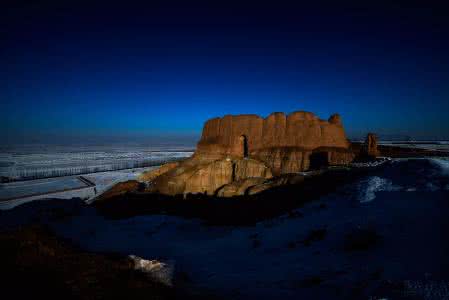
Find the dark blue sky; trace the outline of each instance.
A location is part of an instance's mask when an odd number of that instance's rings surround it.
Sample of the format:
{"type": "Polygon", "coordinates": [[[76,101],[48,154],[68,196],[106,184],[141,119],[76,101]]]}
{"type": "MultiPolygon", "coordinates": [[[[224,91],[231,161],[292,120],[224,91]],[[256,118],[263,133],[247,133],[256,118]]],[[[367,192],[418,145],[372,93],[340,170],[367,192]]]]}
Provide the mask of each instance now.
{"type": "Polygon", "coordinates": [[[324,118],[335,112],[341,113],[349,137],[356,137],[371,131],[387,136],[408,135],[419,138],[449,138],[449,9],[443,5],[422,1],[418,4],[391,1],[353,4],[314,1],[315,5],[293,4],[280,1],[235,2],[147,1],[146,5],[126,1],[121,4],[84,2],[59,3],[64,1],[27,4],[14,1],[0,12],[1,34],[0,63],[1,135],[8,140],[24,140],[61,137],[188,137],[197,138],[206,119],[227,114],[254,113],[265,116],[274,111],[291,112],[297,110],[311,111],[324,118]]]}

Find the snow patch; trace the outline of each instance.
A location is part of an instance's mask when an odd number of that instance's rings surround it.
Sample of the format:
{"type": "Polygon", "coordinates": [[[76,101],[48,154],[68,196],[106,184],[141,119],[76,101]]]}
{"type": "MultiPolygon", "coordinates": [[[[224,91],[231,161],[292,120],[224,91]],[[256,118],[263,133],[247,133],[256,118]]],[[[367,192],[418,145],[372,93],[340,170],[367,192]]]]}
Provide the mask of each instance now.
{"type": "Polygon", "coordinates": [[[385,178],[380,177],[376,176],[371,176],[366,180],[361,183],[360,190],[359,199],[360,203],[364,203],[372,201],[376,198],[376,192],[385,191],[396,191],[400,190],[400,187],[394,186],[391,181],[385,178]]]}
{"type": "Polygon", "coordinates": [[[434,184],[430,182],[426,184],[426,188],[427,190],[432,192],[437,191],[439,190],[438,186],[437,186],[434,184]]]}
{"type": "Polygon", "coordinates": [[[430,159],[431,162],[440,168],[441,173],[444,175],[449,175],[449,161],[448,159],[440,158],[434,158],[430,159]]]}
{"type": "Polygon", "coordinates": [[[134,269],[141,271],[147,274],[155,280],[168,286],[173,286],[173,281],[174,265],[171,261],[167,263],[156,260],[147,260],[137,256],[133,255],[129,255],[129,257],[134,263],[134,269]]]}
{"type": "Polygon", "coordinates": [[[351,163],[351,166],[357,168],[365,168],[376,167],[380,166],[384,164],[392,161],[392,159],[387,157],[380,157],[376,160],[371,162],[365,162],[351,163]]]}

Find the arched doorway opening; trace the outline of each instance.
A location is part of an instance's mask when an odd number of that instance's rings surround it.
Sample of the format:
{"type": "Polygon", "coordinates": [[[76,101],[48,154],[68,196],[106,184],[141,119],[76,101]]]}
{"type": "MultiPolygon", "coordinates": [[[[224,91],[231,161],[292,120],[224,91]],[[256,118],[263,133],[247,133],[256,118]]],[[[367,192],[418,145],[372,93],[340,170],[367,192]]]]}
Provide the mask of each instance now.
{"type": "Polygon", "coordinates": [[[240,148],[239,150],[240,152],[242,157],[248,157],[248,146],[247,137],[245,135],[241,135],[239,139],[240,145],[239,144],[240,148]]]}
{"type": "Polygon", "coordinates": [[[329,166],[328,154],[329,153],[324,151],[322,152],[315,152],[310,155],[310,169],[313,170],[317,170],[329,166]]]}

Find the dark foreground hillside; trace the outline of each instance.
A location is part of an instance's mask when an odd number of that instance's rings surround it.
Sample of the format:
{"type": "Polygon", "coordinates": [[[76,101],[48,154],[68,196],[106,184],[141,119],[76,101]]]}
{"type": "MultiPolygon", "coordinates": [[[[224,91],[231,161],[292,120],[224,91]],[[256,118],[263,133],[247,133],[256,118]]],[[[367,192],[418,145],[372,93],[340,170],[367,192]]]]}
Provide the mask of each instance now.
{"type": "Polygon", "coordinates": [[[122,257],[91,253],[80,250],[57,238],[49,231],[41,226],[28,226],[20,229],[0,233],[0,261],[2,277],[2,299],[125,299],[173,299],[177,298],[174,290],[152,280],[145,274],[134,270],[131,261],[122,257]]]}
{"type": "Polygon", "coordinates": [[[378,299],[436,300],[449,299],[449,239],[449,160],[444,158],[394,160],[378,168],[359,172],[333,171],[322,177],[310,178],[306,185],[293,186],[284,190],[273,190],[257,198],[205,199],[167,199],[147,198],[138,194],[127,194],[95,206],[87,205],[79,199],[38,201],[28,203],[0,213],[0,228],[16,229],[28,224],[42,224],[64,240],[79,246],[83,251],[77,250],[65,242],[56,241],[46,246],[53,238],[38,238],[21,230],[7,233],[0,239],[2,271],[3,283],[9,294],[5,299],[29,298],[44,294],[48,297],[92,299],[112,298],[141,299],[143,294],[146,299],[187,298],[180,291],[198,295],[211,295],[224,299],[242,300],[303,299],[343,300],[378,299]],[[145,259],[174,263],[173,290],[158,285],[130,269],[125,258],[134,254],[145,259]],[[97,253],[117,253],[113,257],[97,253]]]}

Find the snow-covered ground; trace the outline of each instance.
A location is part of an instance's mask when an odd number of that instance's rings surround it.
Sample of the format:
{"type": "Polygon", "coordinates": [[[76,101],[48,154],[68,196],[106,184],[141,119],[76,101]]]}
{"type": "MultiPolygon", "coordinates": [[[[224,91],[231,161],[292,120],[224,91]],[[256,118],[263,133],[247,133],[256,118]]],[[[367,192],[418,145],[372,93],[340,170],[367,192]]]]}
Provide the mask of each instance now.
{"type": "Polygon", "coordinates": [[[157,168],[157,166],[152,167],[140,168],[134,169],[94,173],[82,175],[96,186],[90,187],[76,176],[68,176],[34,180],[5,183],[0,183],[0,210],[9,209],[27,202],[49,198],[58,199],[69,199],[76,197],[87,201],[92,199],[105,191],[117,183],[129,180],[135,180],[143,172],[157,168]],[[9,198],[15,198],[8,201],[9,198]]]}
{"type": "Polygon", "coordinates": [[[47,179],[43,179],[28,181],[23,181],[0,184],[0,199],[13,198],[23,197],[29,195],[45,193],[49,193],[53,191],[60,190],[65,190],[86,187],[88,186],[76,177],[71,176],[69,177],[64,177],[47,179]]]}
{"type": "Polygon", "coordinates": [[[391,293],[400,288],[401,296],[408,293],[417,297],[411,299],[448,299],[449,265],[447,258],[449,251],[449,221],[449,159],[408,159],[396,160],[347,186],[343,186],[335,192],[280,216],[260,222],[251,226],[207,226],[197,219],[187,219],[165,215],[148,215],[119,220],[109,220],[97,214],[96,210],[73,200],[63,202],[51,201],[27,204],[0,215],[0,226],[4,227],[36,220],[36,214],[42,222],[48,224],[60,235],[89,250],[137,255],[145,259],[172,262],[175,267],[175,285],[182,284],[196,291],[206,291],[228,299],[400,299],[391,293]],[[369,245],[366,249],[352,249],[347,244],[359,233],[359,238],[378,236],[377,242],[369,245]],[[54,217],[50,212],[55,209],[65,211],[64,217],[54,217]]]}
{"type": "Polygon", "coordinates": [[[72,199],[89,199],[95,197],[96,193],[94,187],[85,187],[83,188],[77,189],[59,192],[57,191],[47,194],[31,195],[19,198],[12,199],[8,200],[0,200],[0,211],[9,210],[21,205],[32,202],[32,201],[53,199],[57,199],[58,202],[62,200],[66,201],[72,199]]]}
{"type": "Polygon", "coordinates": [[[351,163],[350,166],[356,168],[365,168],[378,167],[383,165],[392,161],[391,158],[385,157],[380,157],[376,159],[376,160],[368,162],[359,162],[351,163]]]}

